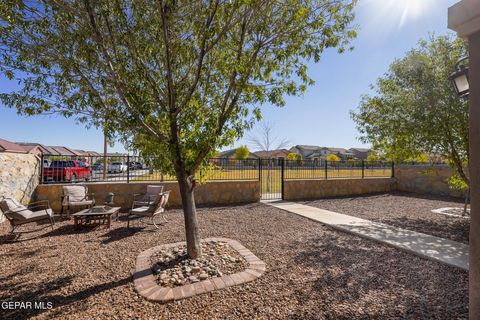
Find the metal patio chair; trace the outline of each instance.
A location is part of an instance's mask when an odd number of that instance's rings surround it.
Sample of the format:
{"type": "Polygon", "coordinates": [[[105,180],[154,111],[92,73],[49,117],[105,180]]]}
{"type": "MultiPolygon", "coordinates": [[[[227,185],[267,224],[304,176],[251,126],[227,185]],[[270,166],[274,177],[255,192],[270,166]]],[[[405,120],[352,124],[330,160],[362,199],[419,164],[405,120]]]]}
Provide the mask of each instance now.
{"type": "Polygon", "coordinates": [[[132,210],[133,209],[137,207],[148,206],[152,203],[157,199],[158,194],[162,194],[164,187],[163,185],[147,185],[147,189],[146,193],[140,194],[133,194],[132,210]]]}
{"type": "Polygon", "coordinates": [[[130,228],[130,221],[134,219],[138,219],[143,222],[143,218],[151,218],[151,224],[155,226],[156,229],[159,229],[158,222],[156,222],[154,218],[161,217],[163,221],[159,224],[167,223],[167,220],[163,214],[166,206],[168,202],[170,191],[165,191],[157,195],[156,199],[151,203],[147,206],[136,207],[131,209],[127,217],[127,228],[130,228]]]}
{"type": "Polygon", "coordinates": [[[95,204],[95,199],[93,193],[88,193],[88,187],[79,185],[70,185],[68,186],[63,186],[62,190],[63,192],[61,201],[62,205],[61,213],[63,216],[64,209],[66,208],[68,217],[70,216],[70,212],[71,208],[78,207],[85,207],[92,208],[95,204]]]}
{"type": "Polygon", "coordinates": [[[10,234],[15,235],[15,240],[19,237],[21,232],[16,232],[16,230],[19,226],[30,223],[48,219],[53,231],[54,220],[53,215],[53,211],[50,207],[48,200],[32,202],[26,207],[13,198],[7,197],[0,197],[0,208],[11,226],[10,234]]]}

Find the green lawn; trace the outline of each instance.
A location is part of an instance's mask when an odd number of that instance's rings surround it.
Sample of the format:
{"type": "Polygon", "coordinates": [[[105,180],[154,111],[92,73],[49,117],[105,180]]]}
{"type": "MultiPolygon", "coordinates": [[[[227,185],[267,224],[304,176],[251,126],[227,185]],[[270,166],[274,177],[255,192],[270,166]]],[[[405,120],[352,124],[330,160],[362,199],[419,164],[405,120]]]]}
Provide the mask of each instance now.
{"type": "MultiPolygon", "coordinates": [[[[238,180],[258,180],[259,176],[259,169],[253,169],[222,170],[218,168],[214,170],[211,170],[206,174],[207,180],[213,181],[238,180]]],[[[281,192],[281,168],[271,168],[273,169],[262,168],[262,192],[266,192],[277,193],[281,192]]],[[[325,179],[325,168],[296,169],[285,168],[283,177],[287,180],[300,179],[325,179]]],[[[327,179],[337,179],[362,178],[362,172],[361,168],[342,168],[328,167],[327,179]]],[[[151,174],[146,174],[132,178],[133,181],[175,181],[176,177],[169,175],[162,175],[160,171],[155,171],[151,174]]],[[[364,178],[383,177],[390,177],[392,173],[390,166],[384,168],[364,169],[364,178]]]]}

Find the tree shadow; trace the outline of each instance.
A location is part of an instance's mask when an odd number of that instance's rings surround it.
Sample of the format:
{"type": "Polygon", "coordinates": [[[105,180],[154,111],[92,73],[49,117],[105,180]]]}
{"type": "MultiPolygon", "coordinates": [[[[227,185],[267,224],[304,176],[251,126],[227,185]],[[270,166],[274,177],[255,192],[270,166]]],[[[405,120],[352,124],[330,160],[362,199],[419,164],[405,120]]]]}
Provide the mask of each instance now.
{"type": "MultiPolygon", "coordinates": [[[[86,305],[83,306],[79,303],[93,295],[122,286],[129,284],[131,281],[131,277],[100,284],[93,286],[66,296],[54,292],[72,283],[73,277],[69,276],[52,280],[46,283],[42,283],[42,285],[33,291],[30,285],[28,289],[23,287],[22,283],[13,284],[6,281],[0,282],[0,291],[7,292],[20,292],[12,296],[7,299],[1,300],[7,302],[11,301],[28,302],[48,302],[52,303],[53,313],[60,313],[60,310],[54,310],[64,306],[74,304],[79,309],[86,308],[86,305]]],[[[38,309],[33,308],[29,309],[17,309],[3,310],[2,319],[22,319],[34,317],[48,311],[48,308],[40,308],[38,309]]]]}
{"type": "Polygon", "coordinates": [[[379,222],[389,225],[401,228],[415,231],[463,243],[468,244],[469,240],[469,233],[470,223],[468,219],[454,218],[450,218],[448,217],[445,223],[419,218],[413,219],[405,217],[383,219],[379,222]]]}
{"type": "Polygon", "coordinates": [[[68,224],[58,227],[54,227],[54,230],[51,231],[42,235],[41,237],[43,238],[48,237],[57,237],[69,235],[88,233],[95,229],[93,228],[80,228],[76,229],[73,224],[68,224]]]}
{"type": "Polygon", "coordinates": [[[337,196],[312,199],[306,199],[300,202],[306,205],[313,203],[319,200],[328,199],[343,199],[347,200],[350,199],[354,200],[357,199],[386,196],[396,196],[401,197],[414,198],[424,200],[442,201],[455,203],[464,204],[465,199],[454,197],[448,195],[444,195],[424,194],[410,192],[400,191],[390,191],[392,192],[387,192],[373,193],[357,195],[337,196]]]}
{"type": "Polygon", "coordinates": [[[329,318],[333,319],[410,318],[460,318],[468,316],[468,298],[467,273],[461,270],[433,263],[429,261],[415,263],[416,257],[407,261],[403,260],[409,257],[386,246],[378,246],[361,239],[350,238],[343,242],[340,237],[334,237],[328,240],[321,238],[310,239],[307,243],[296,243],[295,246],[302,246],[303,250],[294,257],[295,263],[317,271],[311,278],[311,285],[301,289],[292,282],[291,286],[295,291],[294,296],[301,305],[315,301],[325,306],[325,314],[311,314],[303,308],[296,310],[287,318],[292,319],[310,319],[329,318]],[[456,288],[448,287],[453,283],[460,285],[456,288]]]}
{"type": "MultiPolygon", "coordinates": [[[[123,227],[119,227],[121,228],[111,229],[106,233],[101,236],[102,238],[106,237],[100,242],[104,245],[130,237],[140,232],[149,232],[149,230],[144,230],[144,228],[140,227],[129,227],[131,228],[123,227]]],[[[154,232],[154,230],[151,231],[154,232]]]]}

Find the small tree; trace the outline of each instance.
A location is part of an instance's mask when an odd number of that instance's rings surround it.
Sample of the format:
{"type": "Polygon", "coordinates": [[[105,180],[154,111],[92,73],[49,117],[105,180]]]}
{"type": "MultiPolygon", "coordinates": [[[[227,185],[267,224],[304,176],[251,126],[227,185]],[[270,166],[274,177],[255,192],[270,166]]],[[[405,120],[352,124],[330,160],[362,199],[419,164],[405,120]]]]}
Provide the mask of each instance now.
{"type": "Polygon", "coordinates": [[[458,60],[467,54],[466,45],[463,39],[452,39],[448,36],[432,37],[428,40],[420,41],[418,47],[411,50],[404,57],[393,62],[385,75],[379,79],[373,88],[376,93],[363,97],[358,111],[352,113],[352,117],[362,135],[362,141],[372,143],[374,148],[385,154],[388,159],[399,162],[409,159],[425,160],[425,154],[438,154],[449,161],[456,172],[456,176],[469,186],[467,170],[469,144],[468,133],[468,103],[458,98],[448,78],[458,60]]]}
{"type": "MultiPolygon", "coordinates": [[[[146,1],[101,1],[83,0],[61,1],[37,1],[8,0],[0,2],[0,72],[20,83],[20,90],[0,96],[2,103],[28,115],[66,109],[65,115],[82,119],[83,112],[90,108],[97,112],[99,118],[108,113],[108,127],[115,129],[129,146],[139,151],[145,157],[152,157],[157,167],[176,176],[183,206],[188,256],[195,260],[201,253],[194,193],[196,182],[195,176],[215,150],[231,144],[261,118],[260,105],[267,103],[277,106],[285,105],[284,96],[302,94],[313,81],[307,74],[307,60],[318,61],[326,48],[337,47],[341,53],[356,34],[350,27],[356,0],[345,1],[241,0],[177,1],[170,0],[146,1]]],[[[101,123],[95,116],[90,122],[96,126],[101,123]]]]}
{"type": "Polygon", "coordinates": [[[289,142],[288,140],[284,139],[280,139],[275,133],[274,127],[272,123],[268,122],[262,122],[259,127],[258,133],[250,135],[248,139],[250,143],[256,148],[261,151],[267,151],[267,152],[278,149],[286,148],[289,142]]]}
{"type": "Polygon", "coordinates": [[[377,81],[376,94],[372,96],[364,96],[358,112],[352,112],[352,116],[362,134],[362,141],[372,143],[375,149],[382,150],[388,158],[398,162],[406,160],[425,161],[427,154],[438,154],[449,162],[456,173],[448,180],[451,188],[466,190],[466,204],[469,196],[469,179],[467,170],[469,158],[468,111],[468,103],[458,98],[448,79],[458,60],[467,54],[466,43],[461,39],[452,39],[447,36],[432,37],[428,40],[420,41],[418,47],[408,52],[405,57],[393,62],[388,73],[377,81]]]}
{"type": "Polygon", "coordinates": [[[245,145],[243,146],[241,146],[236,149],[235,152],[234,158],[236,159],[243,160],[248,159],[248,158],[250,154],[249,148],[245,145]]]}
{"type": "Polygon", "coordinates": [[[301,158],[301,155],[300,155],[292,152],[287,155],[287,160],[294,161],[292,160],[297,160],[299,155],[301,158]]]}
{"type": "Polygon", "coordinates": [[[341,160],[340,157],[335,154],[331,153],[333,154],[329,154],[326,158],[327,161],[332,161],[332,162],[336,161],[340,161],[341,160]]]}
{"type": "Polygon", "coordinates": [[[369,163],[373,163],[380,160],[380,156],[376,154],[370,154],[369,156],[368,154],[367,161],[369,163]]]}

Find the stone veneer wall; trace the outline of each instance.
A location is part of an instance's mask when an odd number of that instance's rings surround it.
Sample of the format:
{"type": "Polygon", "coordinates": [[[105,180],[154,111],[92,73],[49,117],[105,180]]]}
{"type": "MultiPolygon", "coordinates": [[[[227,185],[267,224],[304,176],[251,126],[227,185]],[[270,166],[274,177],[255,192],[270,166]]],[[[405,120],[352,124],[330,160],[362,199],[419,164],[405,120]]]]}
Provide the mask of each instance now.
{"type": "MultiPolygon", "coordinates": [[[[260,200],[260,185],[259,181],[249,181],[230,181],[208,182],[196,188],[195,193],[195,201],[197,205],[224,205],[257,202],[260,200]]],[[[102,204],[104,198],[108,192],[114,192],[114,205],[122,207],[123,211],[127,210],[131,208],[133,194],[145,193],[147,185],[165,185],[164,190],[171,190],[169,201],[169,207],[181,207],[181,201],[178,184],[177,182],[149,183],[138,182],[132,183],[119,182],[117,183],[87,183],[89,193],[95,193],[95,198],[98,205],[102,204]]],[[[46,184],[37,186],[36,200],[49,200],[52,208],[55,212],[59,212],[61,209],[60,197],[62,193],[62,185],[58,184],[46,184]]]]}
{"type": "Polygon", "coordinates": [[[425,165],[401,165],[395,168],[395,177],[397,181],[397,190],[425,194],[429,194],[441,196],[465,197],[465,191],[453,190],[448,187],[448,178],[452,176],[453,172],[451,167],[447,165],[437,165],[433,166],[425,165]]]}
{"type": "MultiPolygon", "coordinates": [[[[36,156],[32,154],[10,153],[0,152],[0,196],[9,197],[13,197],[25,204],[29,203],[36,188],[39,183],[40,163],[40,159],[36,156]]],[[[6,219],[0,211],[0,223],[6,219]]]]}
{"type": "Polygon", "coordinates": [[[396,189],[395,178],[369,178],[367,179],[342,179],[320,180],[286,180],[284,183],[284,199],[289,201],[313,199],[346,196],[364,195],[365,194],[390,192],[396,189]]]}

